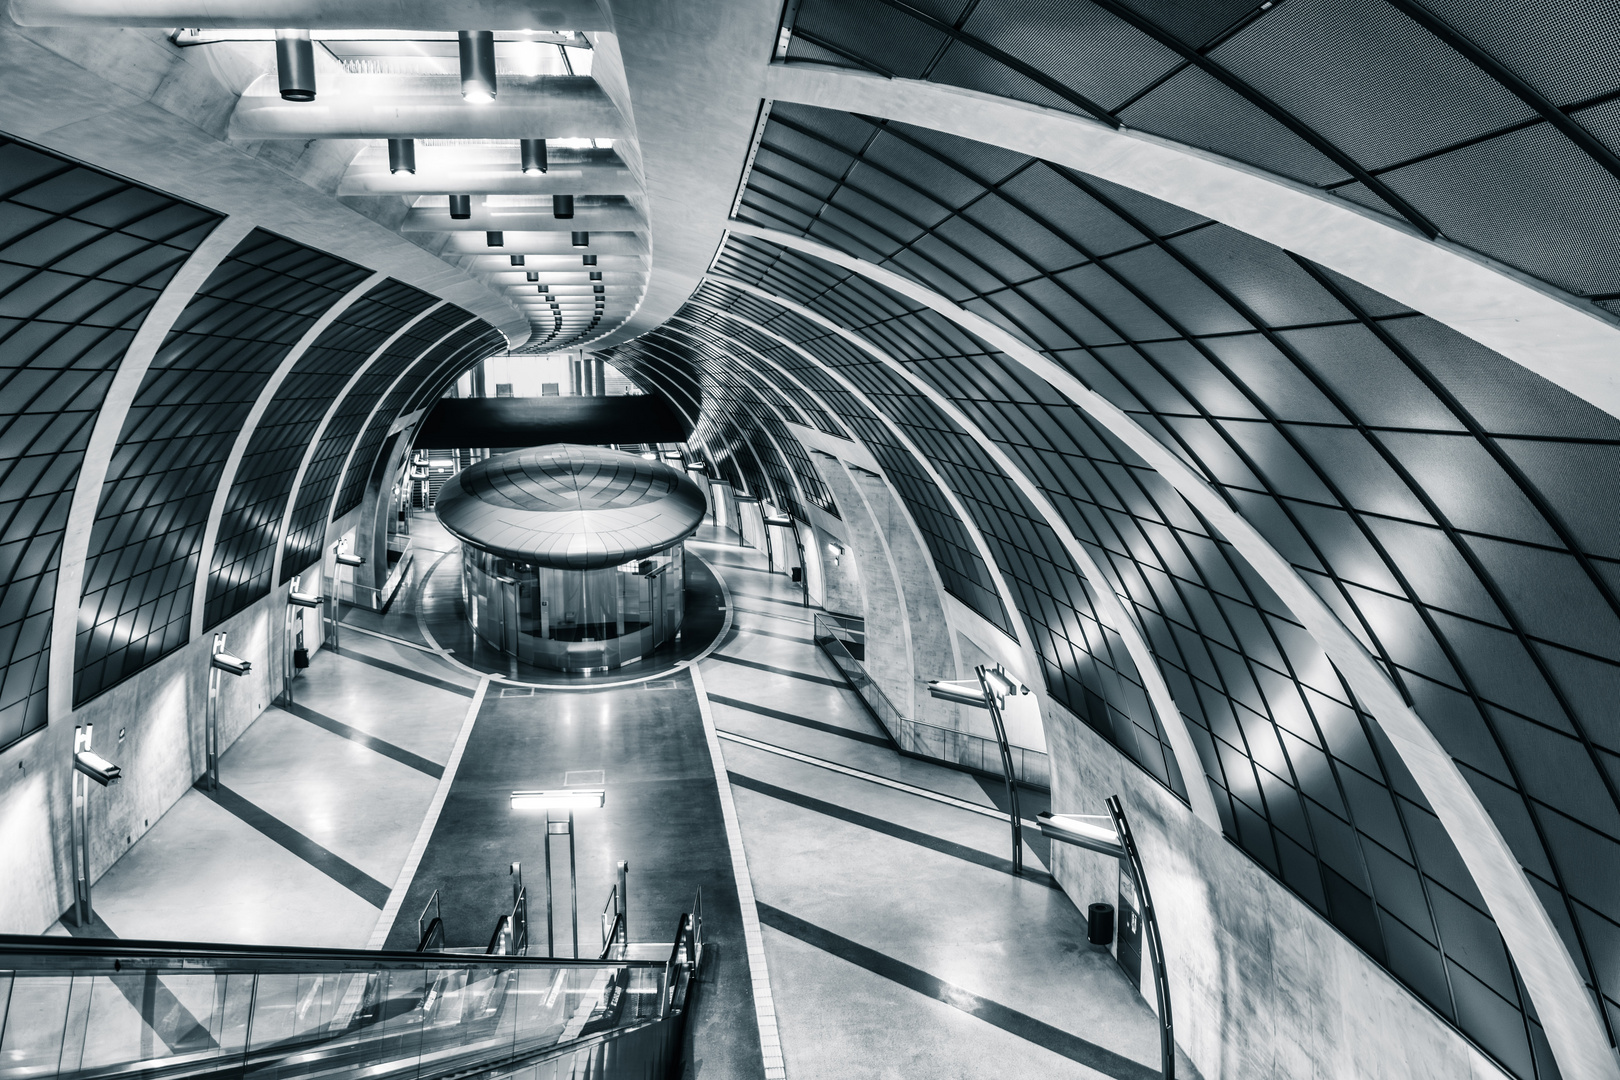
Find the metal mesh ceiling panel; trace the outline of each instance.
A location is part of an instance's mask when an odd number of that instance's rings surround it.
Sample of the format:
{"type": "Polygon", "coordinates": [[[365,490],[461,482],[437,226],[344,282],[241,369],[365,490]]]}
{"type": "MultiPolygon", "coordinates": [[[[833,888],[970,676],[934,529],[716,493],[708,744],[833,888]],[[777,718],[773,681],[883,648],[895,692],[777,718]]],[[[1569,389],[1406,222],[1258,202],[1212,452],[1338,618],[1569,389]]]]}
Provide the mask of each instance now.
{"type": "Polygon", "coordinates": [[[356,437],[378,401],[407,367],[457,327],[471,321],[471,313],[447,304],[434,310],[399,336],[376,361],[367,366],[334,411],[309,462],[295,500],[279,574],[281,584],[319,560],[333,493],[356,437]]]}
{"type": "Polygon", "coordinates": [[[296,362],[260,419],[240,463],[227,500],[213,552],[204,625],[210,628],[270,591],[273,559],[289,492],[305,450],[325,415],[356,370],[399,328],[438,301],[432,295],[390,279],[375,286],[331,323],[296,362]]]}
{"type": "Polygon", "coordinates": [[[219,221],[218,215],[26,145],[0,137],[0,538],[0,748],[45,725],[50,632],[61,543],[86,446],[108,387],[138,327],[176,271],[219,221]]]}
{"type": "MultiPolygon", "coordinates": [[[[903,126],[777,105],[758,158],[766,170],[744,195],[742,216],[802,233],[920,281],[1041,349],[1135,418],[1222,490],[1387,665],[1491,809],[1596,991],[1620,986],[1620,910],[1598,867],[1620,867],[1617,735],[1604,702],[1620,668],[1619,554],[1603,525],[1617,510],[1608,482],[1577,492],[1570,477],[1614,477],[1620,423],[1425,317],[1272,246],[1091,177],[903,126]]],[[[719,269],[800,302],[871,338],[973,417],[1042,488],[1144,626],[1199,743],[1231,836],[1508,1068],[1522,1076],[1552,1075],[1543,1040],[1488,916],[1436,820],[1331,667],[1265,586],[1163,481],[1040,382],[933,313],[815,260],[735,237],[719,269]]]]}
{"type": "Polygon", "coordinates": [[[1612,13],[1444,0],[1290,0],[1284,3],[1224,2],[1193,6],[1150,0],[1000,0],[939,4],[896,0],[805,0],[797,9],[787,61],[833,63],[897,76],[941,82],[1128,125],[1278,173],[1441,235],[1586,297],[1611,302],[1620,296],[1620,38],[1612,13]]]}
{"type": "Polygon", "coordinates": [[[77,641],[75,701],[82,704],[186,642],[202,533],[227,455],[261,389],[287,353],[323,312],[368,274],[365,269],[257,229],[243,240],[194,296],[159,349],[128,413],[108,470],[90,540],[77,641]]]}

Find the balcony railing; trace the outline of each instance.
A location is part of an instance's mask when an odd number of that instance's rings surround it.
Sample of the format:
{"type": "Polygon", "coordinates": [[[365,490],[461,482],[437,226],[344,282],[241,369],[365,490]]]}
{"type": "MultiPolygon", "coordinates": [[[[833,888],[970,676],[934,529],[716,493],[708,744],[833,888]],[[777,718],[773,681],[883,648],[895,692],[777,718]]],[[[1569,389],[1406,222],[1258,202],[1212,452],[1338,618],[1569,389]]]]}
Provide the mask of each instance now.
{"type": "MultiPolygon", "coordinates": [[[[832,660],[901,752],[1001,778],[1000,752],[995,741],[970,733],[941,727],[903,716],[871,678],[856,653],[865,656],[865,632],[851,620],[818,613],[814,620],[814,640],[832,660]]],[[[1015,780],[1027,786],[1049,790],[1051,785],[1050,762],[1047,753],[1013,745],[1011,751],[1015,780]]]]}

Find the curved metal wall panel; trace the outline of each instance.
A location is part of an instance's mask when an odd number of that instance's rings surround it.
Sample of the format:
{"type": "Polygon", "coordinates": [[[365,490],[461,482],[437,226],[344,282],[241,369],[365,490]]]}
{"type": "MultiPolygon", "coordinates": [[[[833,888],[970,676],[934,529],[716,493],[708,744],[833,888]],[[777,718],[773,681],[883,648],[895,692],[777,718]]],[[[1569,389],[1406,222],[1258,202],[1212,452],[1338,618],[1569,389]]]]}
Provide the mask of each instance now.
{"type": "Polygon", "coordinates": [[[306,447],[332,402],[361,364],[397,329],[438,301],[433,295],[389,279],[373,287],[332,322],[298,359],[264,412],[241,460],[224,510],[210,568],[204,627],[211,627],[270,592],[273,557],[289,491],[306,447]]]}
{"type": "MultiPolygon", "coordinates": [[[[1495,815],[1596,993],[1620,985],[1620,908],[1596,867],[1620,867],[1619,740],[1605,702],[1620,670],[1620,555],[1607,535],[1616,510],[1620,423],[1460,335],[1304,260],[1229,229],[1094,178],[947,136],[805,108],[773,113],[742,214],[900,271],[1031,342],[1134,417],[1222,489],[1386,664],[1495,815]]],[[[1206,770],[1230,795],[1239,842],[1518,1075],[1546,1074],[1540,1029],[1525,1013],[1517,981],[1467,877],[1446,871],[1448,851],[1425,851],[1435,821],[1368,728],[1385,773],[1335,742],[1367,743],[1351,697],[1272,595],[1166,485],[1038,380],[899,297],[812,260],[752,240],[732,244],[723,268],[824,312],[894,353],[981,423],[1050,495],[1146,626],[1183,708],[1202,711],[1206,770]],[[1328,854],[1342,824],[1359,833],[1361,872],[1328,854]],[[1358,773],[1396,792],[1360,806],[1358,773]],[[1271,845],[1251,844],[1250,814],[1270,824],[1271,845]],[[1343,878],[1377,903],[1333,900],[1343,878]]]]}
{"type": "Polygon", "coordinates": [[[416,362],[376,409],[356,443],[330,516],[335,519],[360,505],[378,453],[394,421],[443,391],[448,379],[452,379],[474,363],[498,350],[504,341],[499,331],[479,320],[457,330],[416,362]]]}
{"type": "MultiPolygon", "coordinates": [[[[1018,635],[982,557],[957,516],[928,475],[857,398],[817,366],[773,340],[712,314],[707,308],[740,314],[761,325],[776,321],[783,336],[798,343],[822,336],[816,328],[757,298],[710,281],[694,297],[704,307],[692,306],[685,314],[691,321],[703,324],[719,337],[739,340],[791,373],[836,411],[843,425],[874,453],[924,538],[944,588],[995,626],[1014,637],[1018,635]]],[[[848,348],[842,342],[826,341],[825,348],[848,348]]]]}
{"type": "Polygon", "coordinates": [[[1267,5],[1231,0],[1193,7],[1140,0],[1097,0],[1055,5],[1032,0],[958,0],[926,5],[898,0],[806,0],[798,9],[788,59],[858,67],[884,74],[942,82],[1127,125],[1258,166],[1458,242],[1620,312],[1620,139],[1616,123],[1620,70],[1611,34],[1584,32],[1584,18],[1451,0],[1299,0],[1267,5]]]}
{"type": "Polygon", "coordinates": [[[332,496],[357,435],[379,399],[408,366],[454,329],[472,320],[473,315],[459,308],[447,305],[430,313],[400,336],[356,381],[329,421],[311,459],[297,493],[283,551],[278,583],[283,583],[320,559],[332,496]]]}
{"type": "Polygon", "coordinates": [[[257,229],[238,245],[189,303],[157,353],[128,413],[108,470],[90,540],[77,641],[75,703],[81,705],[186,642],[200,546],[208,512],[227,455],[259,393],[286,354],[323,312],[369,274],[365,269],[257,229]]]}
{"type": "Polygon", "coordinates": [[[832,497],[797,438],[790,433],[781,416],[803,425],[803,416],[778,392],[765,389],[753,372],[746,373],[728,354],[729,350],[716,348],[711,340],[685,333],[672,326],[665,326],[620,349],[615,358],[622,353],[656,363],[659,356],[689,355],[706,379],[704,401],[726,407],[728,416],[757,450],[764,450],[763,463],[774,490],[779,493],[778,506],[802,520],[808,520],[805,509],[798,504],[797,492],[828,514],[838,517],[832,497]],[[756,438],[762,428],[765,439],[756,438]]]}
{"type": "Polygon", "coordinates": [[[216,214],[0,136],[0,748],[45,725],[50,629],[61,541],[85,448],[104,396],[137,329],[175,272],[221,219],[216,214]]]}

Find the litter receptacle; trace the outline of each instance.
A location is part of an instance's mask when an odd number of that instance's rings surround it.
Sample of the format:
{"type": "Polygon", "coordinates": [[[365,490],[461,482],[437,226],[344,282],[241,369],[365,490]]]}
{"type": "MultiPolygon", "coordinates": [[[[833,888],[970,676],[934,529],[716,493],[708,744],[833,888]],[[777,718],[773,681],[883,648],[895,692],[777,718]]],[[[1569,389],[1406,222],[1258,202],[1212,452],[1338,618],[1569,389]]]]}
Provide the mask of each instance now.
{"type": "Polygon", "coordinates": [[[1110,946],[1114,937],[1114,907],[1107,903],[1092,903],[1088,909],[1088,941],[1094,945],[1110,946]]]}

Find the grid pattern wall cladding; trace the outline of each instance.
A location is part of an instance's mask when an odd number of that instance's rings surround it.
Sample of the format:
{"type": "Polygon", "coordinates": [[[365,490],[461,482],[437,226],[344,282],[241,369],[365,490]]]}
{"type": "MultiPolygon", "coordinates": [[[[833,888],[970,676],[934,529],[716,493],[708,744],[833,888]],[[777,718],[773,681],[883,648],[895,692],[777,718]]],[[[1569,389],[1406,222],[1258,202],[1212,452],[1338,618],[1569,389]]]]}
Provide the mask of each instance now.
{"type": "Polygon", "coordinates": [[[50,631],[62,537],[86,446],[103,398],[137,329],[171,277],[219,221],[218,215],[0,136],[0,748],[45,725],[50,631]]]}
{"type": "Polygon", "coordinates": [[[626,364],[650,375],[661,367],[662,357],[688,356],[704,380],[702,399],[710,403],[710,412],[718,407],[760,457],[776,506],[803,521],[809,518],[798,497],[801,491],[805,499],[826,513],[838,516],[831,495],[796,437],[786,427],[787,420],[804,425],[804,418],[782,393],[769,387],[705,335],[694,335],[673,322],[614,353],[615,364],[622,353],[626,364]]]}
{"type": "Polygon", "coordinates": [[[1620,68],[1611,18],[1581,12],[1445,0],[1291,0],[1281,3],[1223,0],[1197,5],[1144,0],[1078,0],[1060,5],[1030,0],[805,0],[798,8],[787,60],[826,63],[966,87],[1149,131],[1275,172],[1483,252],[1614,310],[1620,310],[1620,68]]]}
{"type": "MultiPolygon", "coordinates": [[[[817,337],[816,329],[784,315],[778,307],[730,288],[708,283],[699,290],[685,314],[692,323],[772,361],[817,395],[876,456],[925,539],[944,588],[1010,636],[1018,637],[987,566],[963,525],[925,469],[856,396],[825,371],[773,337],[754,328],[766,321],[782,320],[787,327],[799,326],[806,340],[817,337]]],[[[843,343],[828,342],[826,346],[836,348],[843,343]]]]}
{"type": "MultiPolygon", "coordinates": [[[[1611,702],[1620,683],[1620,552],[1611,525],[1620,513],[1620,422],[1422,315],[1259,240],[1083,174],[951,137],[821,110],[774,106],[739,214],[770,227],[799,233],[912,278],[1018,335],[1126,411],[1219,488],[1381,659],[1493,813],[1613,1025],[1620,1017],[1620,731],[1611,702]]],[[[1229,836],[1518,1077],[1557,1075],[1497,931],[1436,817],[1333,667],[1267,586],[1160,477],[1047,385],[937,314],[828,263],[734,234],[710,280],[752,283],[854,330],[956,405],[1042,489],[1106,578],[1143,627],[1194,735],[1229,836]]],[[[712,300],[790,337],[859,384],[921,445],[968,504],[1015,588],[1052,682],[1098,629],[1086,622],[1082,584],[1065,570],[1038,587],[1028,565],[1047,543],[1016,504],[984,490],[983,468],[898,379],[879,386],[869,357],[814,325],[739,292],[712,300]],[[1055,618],[1037,588],[1082,616],[1055,618]]],[[[1134,705],[1107,702],[1136,721],[1134,705]]]]}
{"type": "Polygon", "coordinates": [[[360,430],[380,398],[409,365],[456,328],[473,319],[470,313],[448,304],[432,310],[398,336],[376,361],[366,367],[341,401],[322,432],[295,497],[278,580],[283,584],[321,558],[329,509],[344,464],[360,430]]]}
{"type": "Polygon", "coordinates": [[[369,274],[362,268],[257,229],[247,236],[193,297],[157,353],[131,407],[111,460],[90,539],[77,636],[75,703],[82,703],[142,669],[187,641],[202,533],[227,455],[261,389],[294,344],[328,308],[369,274]]]}
{"type": "Polygon", "coordinates": [[[479,319],[455,331],[418,360],[396,384],[373,413],[355,446],[331,513],[334,520],[360,505],[379,453],[394,421],[442,393],[447,384],[468,367],[497,350],[504,338],[488,324],[479,319]]]}
{"type": "Polygon", "coordinates": [[[290,487],[305,450],[326,413],[352,375],[395,331],[437,302],[434,296],[390,279],[376,285],[335,319],[300,357],[279,388],[256,427],[239,466],[222,517],[210,568],[205,624],[209,628],[246,607],[270,591],[273,559],[290,487]]]}

